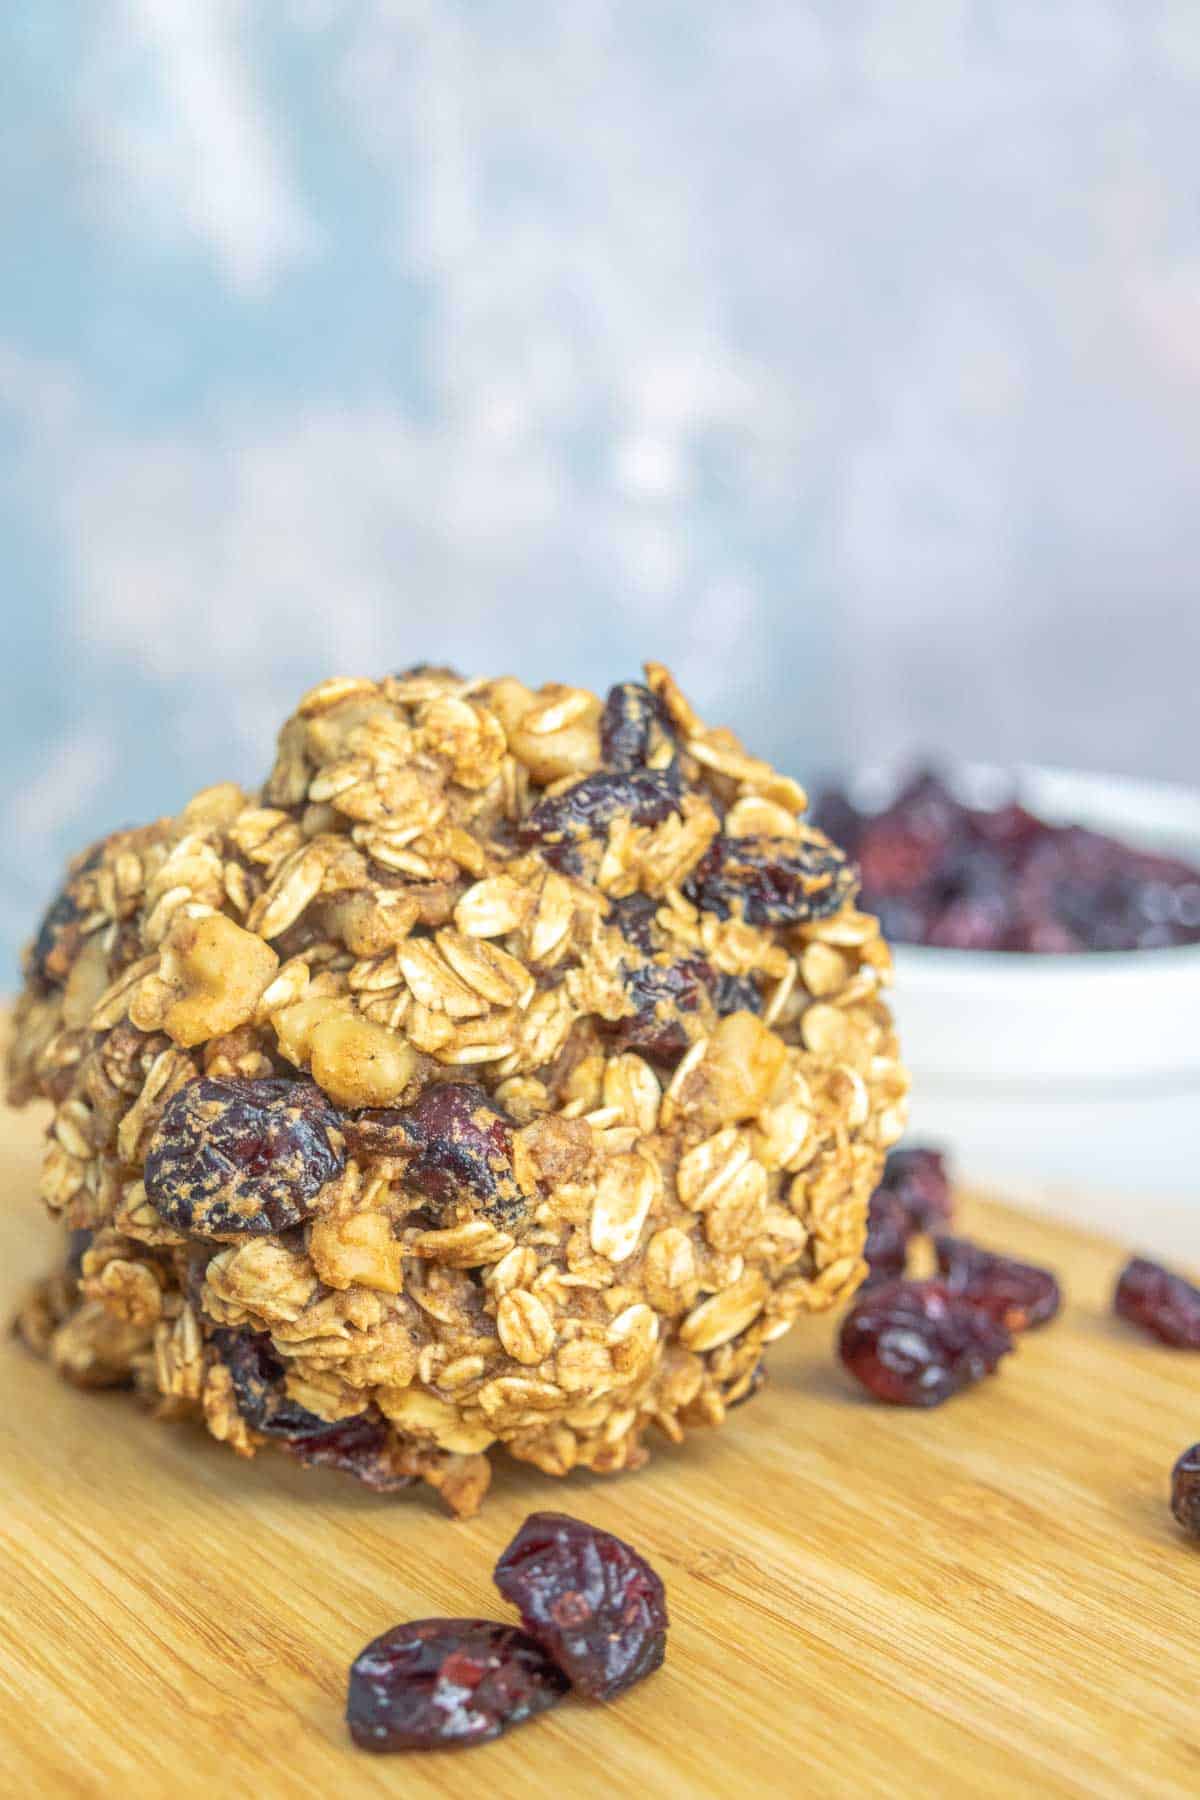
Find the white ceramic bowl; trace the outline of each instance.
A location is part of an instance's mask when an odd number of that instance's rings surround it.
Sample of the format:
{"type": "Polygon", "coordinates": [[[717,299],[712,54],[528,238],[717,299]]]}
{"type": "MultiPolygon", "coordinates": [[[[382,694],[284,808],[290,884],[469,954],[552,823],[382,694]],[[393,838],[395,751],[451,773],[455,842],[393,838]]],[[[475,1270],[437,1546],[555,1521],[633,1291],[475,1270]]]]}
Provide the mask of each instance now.
{"type": "MultiPolygon", "coordinates": [[[[1163,1253],[1200,1256],[1200,945],[1122,953],[1043,955],[965,951],[896,944],[894,1001],[903,1051],[914,1078],[911,1136],[943,1140],[968,1178],[1020,1186],[1025,1198],[1042,1198],[1055,1210],[1121,1228],[1140,1227],[1140,1242],[1163,1253]]],[[[988,805],[1013,797],[1049,821],[1087,825],[1142,847],[1176,854],[1200,866],[1200,793],[1168,785],[1027,767],[1011,772],[968,765],[950,783],[966,801],[988,805]]],[[[852,798],[872,808],[885,803],[896,779],[889,771],[871,771],[852,784],[852,798]]]]}

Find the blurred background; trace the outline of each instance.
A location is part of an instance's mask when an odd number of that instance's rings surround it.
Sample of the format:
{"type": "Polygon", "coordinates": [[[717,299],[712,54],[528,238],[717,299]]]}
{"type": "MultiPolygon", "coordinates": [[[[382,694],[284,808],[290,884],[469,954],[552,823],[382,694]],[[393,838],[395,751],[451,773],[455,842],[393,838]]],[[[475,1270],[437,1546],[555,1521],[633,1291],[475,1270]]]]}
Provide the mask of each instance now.
{"type": "Polygon", "coordinates": [[[912,748],[1194,779],[1200,530],[1200,236],[1194,145],[1200,90],[1200,8],[1185,0],[569,0],[568,5],[473,0],[130,0],[101,9],[40,0],[0,24],[0,206],[8,255],[0,296],[0,543],[4,572],[4,859],[0,922],[8,968],[67,851],[107,828],[169,810],[205,781],[261,774],[276,725],[302,688],[328,672],[376,672],[425,658],[603,687],[651,654],[669,659],[700,706],[800,776],[912,748]]]}

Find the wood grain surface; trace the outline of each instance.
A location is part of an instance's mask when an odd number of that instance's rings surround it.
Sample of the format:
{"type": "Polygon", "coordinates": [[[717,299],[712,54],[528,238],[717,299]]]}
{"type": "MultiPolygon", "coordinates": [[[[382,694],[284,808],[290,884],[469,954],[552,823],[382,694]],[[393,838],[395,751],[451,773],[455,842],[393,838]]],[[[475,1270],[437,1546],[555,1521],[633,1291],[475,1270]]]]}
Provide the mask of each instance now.
{"type": "MultiPolygon", "coordinates": [[[[964,1207],[965,1228],[1057,1267],[1071,1299],[1063,1321],[1025,1339],[995,1381],[927,1416],[861,1401],[831,1359],[832,1322],[812,1321],[773,1351],[771,1383],[720,1430],[663,1452],[637,1477],[556,1482],[515,1464],[501,1469],[481,1516],[455,1525],[424,1497],[373,1498],[342,1478],[267,1455],[242,1463],[193,1427],[155,1425],[129,1396],[73,1392],[8,1340],[0,1350],[0,1793],[16,1796],[366,1796],[837,1795],[1194,1795],[1200,1791],[1200,1552],[1176,1533],[1164,1499],[1171,1461],[1200,1431],[1200,1359],[1145,1343],[1107,1316],[1118,1247],[976,1201],[964,1207]],[[673,1624],[665,1669],[608,1710],[572,1701],[493,1745],[467,1752],[376,1759],[351,1748],[342,1721],[347,1663],[367,1639],[406,1616],[507,1613],[488,1579],[496,1555],[528,1510],[562,1506],[632,1539],[666,1579],[673,1624]]],[[[51,1237],[32,1202],[38,1119],[0,1116],[0,1304],[47,1261],[51,1237]]]]}

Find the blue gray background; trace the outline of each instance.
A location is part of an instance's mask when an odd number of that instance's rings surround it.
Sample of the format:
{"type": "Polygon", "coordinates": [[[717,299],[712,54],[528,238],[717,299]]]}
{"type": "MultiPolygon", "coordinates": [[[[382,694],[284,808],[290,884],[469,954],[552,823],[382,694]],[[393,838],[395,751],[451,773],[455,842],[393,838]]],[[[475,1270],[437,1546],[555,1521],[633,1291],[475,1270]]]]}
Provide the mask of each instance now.
{"type": "Polygon", "coordinates": [[[39,0],[1,23],[0,548],[3,557],[5,770],[0,933],[11,955],[68,849],[109,826],[169,809],[204,780],[261,772],[279,716],[322,673],[379,670],[425,657],[604,685],[649,653],[669,657],[698,701],[797,773],[913,747],[1194,777],[1200,527],[1199,8],[1182,0],[332,0],[116,0],[106,8],[39,0]]]}

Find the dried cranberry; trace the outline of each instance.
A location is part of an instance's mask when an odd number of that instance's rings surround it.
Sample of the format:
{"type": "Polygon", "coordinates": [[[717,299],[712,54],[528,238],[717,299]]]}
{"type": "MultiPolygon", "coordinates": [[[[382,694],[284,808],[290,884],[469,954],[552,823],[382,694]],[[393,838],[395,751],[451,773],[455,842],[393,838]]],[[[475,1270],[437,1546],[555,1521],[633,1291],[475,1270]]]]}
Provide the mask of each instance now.
{"type": "Polygon", "coordinates": [[[434,678],[441,680],[458,682],[465,680],[460,671],[449,665],[421,661],[392,672],[393,678],[399,681],[434,678]]]}
{"type": "Polygon", "coordinates": [[[222,1328],[212,1332],[211,1341],[229,1372],[239,1413],[254,1429],[271,1436],[290,1437],[321,1430],[327,1423],[286,1396],[285,1389],[286,1365],[274,1347],[270,1335],[245,1329],[235,1330],[222,1328]]]}
{"type": "Polygon", "coordinates": [[[1061,1293],[1057,1279],[1050,1271],[987,1250],[963,1238],[943,1234],[934,1238],[939,1272],[948,1290],[982,1307],[1012,1332],[1046,1323],[1060,1311],[1061,1293]]]}
{"type": "Polygon", "coordinates": [[[868,1266],[868,1286],[903,1275],[906,1267],[908,1242],[913,1230],[911,1219],[902,1202],[885,1188],[881,1187],[872,1195],[869,1203],[867,1236],[864,1253],[868,1266]]]}
{"type": "Polygon", "coordinates": [[[615,770],[627,772],[647,767],[653,752],[657,754],[658,766],[664,766],[675,754],[675,739],[659,700],[648,688],[636,683],[622,683],[610,688],[600,721],[601,750],[605,765],[615,770]]]}
{"type": "Polygon", "coordinates": [[[75,899],[68,891],[57,895],[43,916],[31,952],[31,967],[33,975],[47,985],[55,985],[64,982],[70,967],[70,958],[63,955],[63,940],[70,929],[77,926],[83,915],[75,899]]]}
{"type": "Polygon", "coordinates": [[[838,1344],[842,1363],[875,1398],[891,1404],[933,1407],[991,1373],[1013,1346],[1009,1331],[986,1311],[950,1291],[942,1282],[898,1280],[867,1290],[844,1319],[838,1344]]]}
{"type": "Polygon", "coordinates": [[[657,947],[658,935],[655,922],[660,903],[656,898],[640,893],[635,893],[611,903],[611,918],[625,939],[648,955],[652,955],[657,947]]]}
{"type": "Polygon", "coordinates": [[[381,1415],[370,1409],[337,1421],[326,1421],[286,1396],[286,1367],[267,1334],[223,1329],[212,1332],[211,1342],[229,1372],[239,1413],[254,1430],[279,1442],[281,1447],[308,1465],[331,1467],[354,1476],[377,1491],[393,1491],[409,1485],[413,1478],[399,1467],[393,1432],[381,1415]]]}
{"type": "Polygon", "coordinates": [[[1003,901],[991,898],[959,898],[947,904],[927,931],[924,941],[932,947],[981,951],[998,951],[1006,948],[1010,927],[1009,910],[1003,901]]]}
{"type": "Polygon", "coordinates": [[[762,992],[753,977],[718,973],[710,980],[709,985],[714,1007],[719,1016],[723,1017],[737,1011],[748,1011],[759,1015],[763,1008],[762,992]]]}
{"type": "Polygon", "coordinates": [[[77,1229],[70,1232],[68,1238],[66,1265],[67,1272],[77,1280],[81,1275],[83,1258],[91,1243],[93,1235],[91,1229],[77,1229]]]}
{"type": "Polygon", "coordinates": [[[1048,953],[1137,949],[1200,941],[1200,870],[1176,859],[1147,853],[1080,826],[1052,826],[1011,801],[990,810],[962,806],[936,776],[919,776],[883,811],[865,818],[838,792],[823,796],[816,814],[819,825],[852,846],[861,868],[863,906],[877,914],[889,937],[942,947],[1048,953]]]}
{"type": "Polygon", "coordinates": [[[962,828],[965,811],[937,769],[927,768],[916,772],[902,788],[892,803],[891,814],[900,817],[914,834],[931,841],[950,842],[962,828]]]}
{"type": "Polygon", "coordinates": [[[991,810],[967,809],[965,816],[973,835],[985,844],[999,851],[1009,860],[1026,851],[1039,838],[1050,833],[1051,827],[1014,801],[991,810]]]}
{"type": "Polygon", "coordinates": [[[579,1691],[594,1699],[609,1700],[662,1665],[668,1622],[663,1584],[642,1556],[614,1535],[560,1512],[538,1512],[528,1518],[497,1563],[493,1576],[501,1593],[519,1609],[525,1629],[545,1648],[579,1691]]]}
{"type": "Polygon", "coordinates": [[[355,1659],[350,1670],[346,1717],[351,1736],[360,1748],[375,1751],[467,1747],[485,1742],[556,1704],[568,1690],[567,1679],[536,1642],[519,1629],[491,1621],[434,1618],[397,1625],[368,1644],[355,1659]]]}
{"type": "Polygon", "coordinates": [[[183,1087],[170,1100],[150,1141],[145,1167],[146,1191],[157,1211],[174,1227],[203,1236],[271,1233],[287,1229],[308,1218],[320,1189],[344,1169],[344,1143],[340,1117],[314,1084],[304,1080],[202,1079],[183,1087]]]}
{"type": "Polygon", "coordinates": [[[880,1186],[900,1203],[908,1217],[910,1230],[916,1232],[929,1231],[936,1222],[949,1220],[953,1211],[953,1198],[943,1153],[928,1146],[915,1146],[890,1152],[887,1158],[880,1186]]]}
{"type": "Polygon", "coordinates": [[[1200,1537],[1200,1443],[1193,1445],[1179,1457],[1172,1470],[1171,1491],[1171,1508],[1176,1521],[1192,1536],[1200,1537]]]}
{"type": "Polygon", "coordinates": [[[29,966],[32,977],[48,987],[65,984],[79,948],[81,935],[79,928],[86,914],[81,902],[77,885],[80,877],[93,871],[100,865],[107,840],[100,840],[72,864],[67,881],[45,911],[29,953],[29,966]]]}
{"type": "Polygon", "coordinates": [[[857,857],[864,891],[883,892],[892,897],[910,895],[935,876],[939,858],[944,848],[942,840],[918,837],[901,821],[879,822],[864,836],[857,857]]]}
{"type": "Polygon", "coordinates": [[[853,893],[857,878],[842,852],[833,845],[786,838],[719,835],[683,887],[687,898],[723,919],[737,914],[753,925],[788,924],[824,917],[837,911],[853,893]]]}
{"type": "Polygon", "coordinates": [[[404,1185],[425,1195],[441,1213],[462,1202],[481,1211],[496,1224],[512,1223],[527,1204],[514,1175],[512,1152],[512,1120],[495,1106],[481,1085],[465,1082],[431,1083],[409,1109],[366,1109],[346,1121],[347,1142],[355,1153],[404,1159],[404,1185]]]}
{"type": "Polygon", "coordinates": [[[867,819],[842,788],[830,785],[818,794],[811,808],[811,816],[814,824],[833,842],[837,844],[852,857],[857,857],[860,834],[867,819]]]}
{"type": "Polygon", "coordinates": [[[521,845],[539,847],[551,861],[588,839],[602,836],[615,821],[626,818],[632,825],[658,825],[680,807],[681,787],[677,770],[673,767],[663,770],[641,770],[633,772],[600,771],[584,777],[563,792],[542,798],[517,828],[521,845]]]}
{"type": "Polygon", "coordinates": [[[616,1050],[637,1049],[652,1059],[668,1061],[684,1054],[696,1033],[689,1032],[685,1019],[701,1010],[708,996],[708,983],[713,973],[706,961],[697,957],[687,957],[674,962],[648,962],[637,965],[621,964],[622,985],[635,1010],[612,1025],[609,1039],[616,1050]]]}
{"type": "Polygon", "coordinates": [[[1200,1349],[1200,1288],[1148,1259],[1133,1258],[1124,1267],[1117,1282],[1113,1304],[1118,1315],[1168,1345],[1179,1348],[1200,1349]]]}

